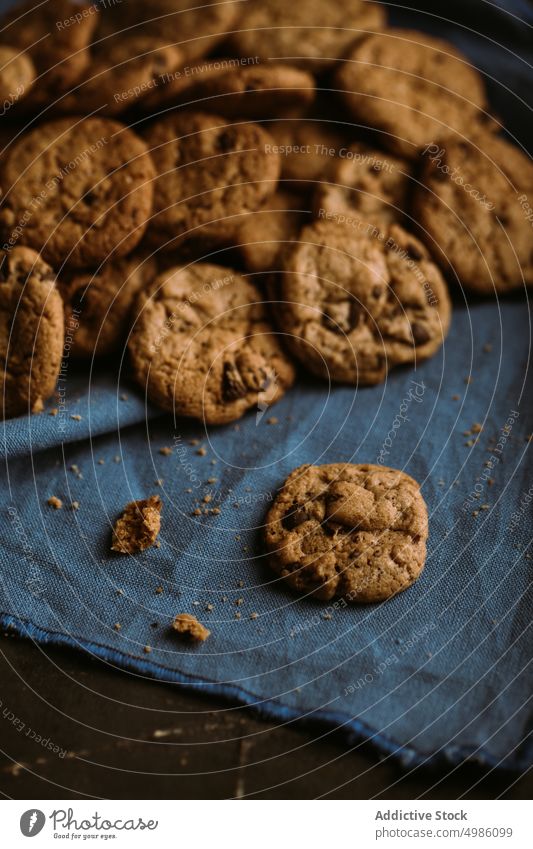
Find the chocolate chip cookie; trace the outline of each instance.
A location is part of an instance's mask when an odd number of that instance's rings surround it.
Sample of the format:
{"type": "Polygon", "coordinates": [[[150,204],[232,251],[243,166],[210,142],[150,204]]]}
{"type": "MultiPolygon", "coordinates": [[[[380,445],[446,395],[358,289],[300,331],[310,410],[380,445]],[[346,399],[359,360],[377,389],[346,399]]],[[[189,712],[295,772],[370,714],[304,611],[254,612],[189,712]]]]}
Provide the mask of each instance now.
{"type": "Polygon", "coordinates": [[[209,53],[235,26],[243,4],[237,0],[210,0],[200,3],[195,0],[150,0],[150,2],[135,2],[126,4],[108,5],[101,13],[97,37],[101,39],[111,35],[129,34],[133,36],[140,35],[162,39],[168,44],[177,45],[188,62],[193,61],[209,53]]]}
{"type": "Polygon", "coordinates": [[[257,406],[262,410],[277,401],[294,381],[294,368],[280,347],[279,337],[268,323],[260,292],[235,271],[215,265],[200,263],[188,267],[170,270],[161,275],[149,289],[139,293],[136,304],[136,322],[129,339],[129,349],[135,378],[150,400],[164,409],[211,424],[223,424],[241,417],[248,409],[257,406]]]}
{"type": "Polygon", "coordinates": [[[354,603],[374,603],[386,600],[413,585],[424,568],[428,530],[427,510],[418,483],[404,472],[381,466],[345,464],[340,463],[317,466],[305,465],[294,470],[287,479],[268,513],[264,532],[270,567],[294,590],[314,596],[324,602],[339,597],[354,603]]]}
{"type": "Polygon", "coordinates": [[[421,147],[453,133],[468,134],[474,125],[490,122],[483,111],[486,104],[484,85],[479,74],[455,48],[447,42],[417,31],[389,29],[383,32],[370,35],[357,44],[336,73],[334,83],[343,101],[353,116],[364,125],[379,130],[381,143],[398,155],[410,158],[416,157],[421,147]]]}
{"type": "Polygon", "coordinates": [[[235,52],[243,56],[258,56],[264,61],[285,59],[293,64],[319,72],[329,67],[338,59],[366,32],[381,28],[385,23],[384,8],[377,3],[360,0],[353,0],[348,4],[340,0],[310,0],[304,3],[291,3],[286,0],[257,0],[246,4],[237,30],[230,38],[230,43],[235,52]]]}
{"type": "Polygon", "coordinates": [[[133,255],[126,258],[106,262],[96,272],[76,272],[61,277],[57,284],[64,303],[65,327],[72,339],[70,356],[79,359],[90,359],[95,356],[112,355],[120,349],[125,340],[131,325],[130,315],[132,304],[139,290],[153,281],[157,275],[157,265],[155,259],[133,255]]]}
{"type": "Polygon", "coordinates": [[[63,347],[63,312],[61,299],[55,285],[54,271],[31,248],[13,247],[9,252],[0,250],[0,399],[2,418],[8,418],[41,410],[44,402],[54,391],[60,367],[63,347]]]}
{"type": "Polygon", "coordinates": [[[467,289],[481,294],[502,293],[533,284],[533,165],[530,158],[505,140],[483,132],[469,140],[448,139],[429,146],[423,151],[422,184],[416,190],[413,201],[414,214],[420,225],[420,233],[437,261],[467,289]]]}
{"type": "Polygon", "coordinates": [[[385,230],[391,223],[401,223],[406,209],[410,183],[410,167],[406,161],[359,143],[355,143],[342,150],[340,158],[336,159],[332,165],[330,176],[331,182],[318,184],[314,196],[314,206],[316,217],[322,218],[329,214],[334,215],[336,221],[347,219],[366,221],[385,230]]]}
{"type": "Polygon", "coordinates": [[[232,243],[244,216],[259,208],[275,192],[280,168],[279,157],[266,152],[266,146],[272,143],[269,135],[255,123],[240,123],[230,124],[221,117],[199,113],[174,114],[153,125],[145,134],[158,175],[155,182],[154,215],[150,227],[151,242],[167,250],[175,247],[180,240],[201,237],[224,243],[232,243]]]}
{"type": "Polygon", "coordinates": [[[100,118],[65,118],[40,125],[21,137],[10,146],[3,161],[2,177],[3,201],[0,210],[0,229],[5,240],[15,239],[17,243],[40,250],[45,260],[57,268],[65,265],[75,267],[94,266],[111,256],[118,258],[130,252],[141,238],[152,210],[154,168],[144,142],[131,131],[117,122],[100,118]]]}
{"type": "Polygon", "coordinates": [[[32,93],[32,98],[39,93],[39,102],[46,102],[69,88],[81,75],[90,62],[88,47],[97,24],[99,12],[95,2],[75,2],[71,0],[46,0],[37,4],[31,1],[17,5],[5,13],[0,19],[0,43],[28,51],[38,72],[39,81],[32,93]]]}
{"type": "Polygon", "coordinates": [[[29,55],[17,49],[0,44],[0,108],[3,120],[9,109],[29,92],[35,80],[36,72],[32,61],[29,55]]]}
{"type": "Polygon", "coordinates": [[[159,79],[165,79],[174,72],[183,61],[183,56],[179,48],[157,39],[139,35],[118,40],[104,41],[94,47],[91,54],[91,63],[85,74],[73,90],[59,100],[56,109],[63,113],[79,113],[81,103],[85,113],[98,113],[104,115],[118,115],[141,101],[156,89],[159,79]]]}
{"type": "Polygon", "coordinates": [[[303,229],[298,241],[287,250],[281,284],[281,306],[278,310],[280,323],[287,334],[287,343],[294,354],[314,373],[332,380],[355,384],[375,384],[384,380],[390,369],[401,364],[419,362],[432,356],[442,344],[450,323],[451,307],[446,285],[440,272],[421,243],[397,225],[391,226],[385,233],[371,225],[349,226],[330,221],[319,221],[303,229]]]}
{"type": "Polygon", "coordinates": [[[288,110],[305,109],[313,102],[315,95],[314,78],[306,71],[286,65],[271,63],[267,65],[241,65],[238,58],[217,59],[191,67],[187,67],[172,76],[168,83],[159,85],[142,104],[155,108],[168,105],[187,105],[195,109],[207,109],[210,113],[230,118],[241,117],[258,118],[279,117],[288,110]]]}
{"type": "Polygon", "coordinates": [[[277,271],[281,269],[282,257],[288,244],[297,238],[305,221],[311,219],[311,212],[306,207],[305,200],[298,194],[281,190],[275,193],[260,210],[246,217],[238,233],[238,250],[245,268],[254,273],[277,271]]]}

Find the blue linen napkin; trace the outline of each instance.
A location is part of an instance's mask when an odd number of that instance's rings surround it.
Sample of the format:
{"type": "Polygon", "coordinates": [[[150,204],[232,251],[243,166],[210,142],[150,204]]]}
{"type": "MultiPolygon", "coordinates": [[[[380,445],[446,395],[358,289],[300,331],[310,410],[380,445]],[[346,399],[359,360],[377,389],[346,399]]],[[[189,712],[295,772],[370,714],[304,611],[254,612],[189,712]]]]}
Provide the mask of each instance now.
{"type": "MultiPolygon", "coordinates": [[[[439,355],[417,368],[393,371],[385,385],[369,388],[332,387],[302,375],[296,388],[263,416],[250,412],[239,424],[204,431],[201,425],[175,420],[146,406],[144,396],[106,370],[83,375],[71,367],[66,381],[66,410],[52,416],[53,400],[40,415],[5,422],[1,429],[5,462],[0,525],[0,624],[38,641],[75,646],[121,667],[250,705],[265,716],[318,722],[343,728],[349,742],[367,739],[410,764],[470,758],[494,767],[523,768],[531,762],[531,672],[531,460],[531,319],[525,294],[505,300],[456,304],[450,336],[439,355]],[[410,590],[384,604],[361,607],[328,606],[294,596],[266,566],[259,533],[269,504],[288,473],[300,463],[379,462],[404,469],[419,481],[431,515],[427,565],[421,578],[410,590]],[[110,528],[127,501],[158,493],[163,498],[161,545],[132,558],[110,552],[110,528]],[[213,631],[208,641],[195,647],[179,643],[168,626],[177,612],[192,612],[213,631]],[[220,513],[193,515],[198,502],[220,513]],[[63,500],[63,509],[55,510],[46,503],[51,495],[63,500]]],[[[445,36],[457,39],[468,53],[469,33],[448,27],[445,36]]],[[[526,82],[520,59],[500,50],[504,67],[514,63],[526,82]]],[[[432,30],[440,26],[421,15],[417,25],[432,30]]],[[[491,46],[491,74],[499,77],[491,46]]]]}

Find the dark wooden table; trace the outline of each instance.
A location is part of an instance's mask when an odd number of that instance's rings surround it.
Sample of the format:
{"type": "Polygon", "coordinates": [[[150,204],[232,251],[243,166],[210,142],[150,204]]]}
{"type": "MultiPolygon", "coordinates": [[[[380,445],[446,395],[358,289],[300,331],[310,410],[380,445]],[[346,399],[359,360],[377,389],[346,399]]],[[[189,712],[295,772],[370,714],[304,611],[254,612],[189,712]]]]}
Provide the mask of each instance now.
{"type": "Polygon", "coordinates": [[[363,744],[349,749],[335,731],[262,721],[246,708],[192,694],[181,686],[162,684],[119,670],[75,651],[39,646],[9,635],[0,640],[0,789],[4,797],[19,799],[122,798],[205,798],[373,798],[530,798],[533,785],[529,777],[497,772],[485,773],[474,767],[406,771],[363,744]]]}

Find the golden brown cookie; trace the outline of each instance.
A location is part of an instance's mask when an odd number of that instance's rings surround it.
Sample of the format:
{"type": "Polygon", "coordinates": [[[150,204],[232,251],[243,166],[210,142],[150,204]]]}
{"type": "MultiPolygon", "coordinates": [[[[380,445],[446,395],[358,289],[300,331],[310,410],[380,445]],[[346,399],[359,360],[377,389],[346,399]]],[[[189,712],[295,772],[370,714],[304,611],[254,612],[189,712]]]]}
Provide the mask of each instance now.
{"type": "Polygon", "coordinates": [[[89,52],[87,48],[97,24],[99,12],[97,3],[69,0],[45,0],[36,4],[33,0],[10,8],[0,19],[0,42],[9,46],[19,48],[28,52],[37,70],[39,80],[32,93],[32,99],[42,103],[48,102],[73,85],[89,64],[89,52]]]}
{"type": "Polygon", "coordinates": [[[303,225],[311,216],[304,199],[297,193],[279,190],[267,202],[261,209],[245,218],[237,237],[239,254],[246,269],[254,273],[280,271],[283,255],[288,245],[297,238],[303,225]]]}
{"type": "Polygon", "coordinates": [[[158,38],[178,47],[187,61],[191,62],[207,54],[234,28],[243,4],[237,0],[209,0],[200,4],[195,0],[152,0],[148,2],[139,1],[127,3],[127,11],[124,4],[112,6],[108,5],[101,15],[96,39],[102,39],[111,35],[139,35],[158,38]]]}
{"type": "Polygon", "coordinates": [[[416,190],[413,201],[414,214],[420,224],[420,234],[438,262],[466,288],[480,294],[504,293],[533,283],[533,165],[530,158],[517,148],[503,139],[484,133],[476,136],[471,141],[450,139],[429,146],[423,153],[422,184],[416,190]]]}
{"type": "Polygon", "coordinates": [[[173,269],[162,274],[149,289],[140,293],[136,303],[136,320],[128,345],[135,378],[150,400],[164,409],[211,424],[223,424],[239,418],[249,409],[255,406],[262,410],[276,402],[293,383],[294,369],[281,347],[276,333],[268,322],[260,293],[255,287],[231,269],[199,262],[189,267],[173,269]]]}
{"type": "Polygon", "coordinates": [[[205,109],[211,113],[229,118],[241,117],[258,118],[279,117],[288,110],[305,109],[313,102],[315,95],[315,85],[313,77],[305,71],[286,65],[271,63],[264,65],[253,63],[248,65],[238,58],[216,59],[190,67],[186,67],[170,77],[165,85],[163,76],[160,83],[141,105],[154,109],[169,105],[186,105],[194,110],[205,109]]]}
{"type": "Polygon", "coordinates": [[[2,177],[3,201],[0,211],[0,228],[5,240],[16,238],[17,243],[40,250],[44,259],[57,268],[65,265],[75,267],[94,266],[111,256],[118,258],[130,252],[141,239],[152,210],[154,168],[144,142],[131,131],[117,122],[101,118],[65,118],[41,125],[21,137],[11,145],[3,160],[2,177]]]}
{"type": "Polygon", "coordinates": [[[153,243],[165,249],[173,249],[180,240],[201,237],[224,243],[233,242],[243,216],[259,208],[275,192],[280,168],[279,158],[264,151],[271,140],[267,133],[255,123],[230,124],[223,118],[202,113],[174,114],[153,125],[145,134],[158,175],[155,182],[154,215],[150,227],[150,237],[153,243]]]}
{"type": "Polygon", "coordinates": [[[29,55],[19,49],[0,44],[0,113],[3,122],[7,113],[12,107],[16,103],[28,93],[34,83],[36,74],[33,63],[29,55]]]}
{"type": "Polygon", "coordinates": [[[410,167],[406,161],[359,143],[355,143],[341,150],[339,158],[334,161],[330,174],[331,182],[318,184],[314,196],[314,207],[316,216],[320,219],[330,214],[334,215],[336,221],[347,220],[357,220],[366,221],[382,229],[386,229],[391,223],[402,223],[406,209],[410,184],[410,167]]]}
{"type": "Polygon", "coordinates": [[[61,299],[55,285],[54,271],[31,248],[13,247],[9,252],[0,250],[0,356],[1,363],[0,380],[2,419],[42,410],[43,402],[54,392],[60,367],[63,347],[63,312],[61,299]]]}
{"type": "Polygon", "coordinates": [[[90,359],[95,356],[111,355],[121,349],[132,323],[131,307],[139,290],[153,281],[157,275],[157,265],[154,259],[133,254],[125,258],[104,263],[96,272],[76,272],[59,278],[58,287],[64,303],[65,327],[72,337],[70,356],[79,359],[90,359]]]}
{"type": "Polygon", "coordinates": [[[384,601],[412,586],[424,568],[428,530],[427,509],[417,482],[404,472],[378,465],[339,463],[319,466],[305,465],[294,470],[288,477],[268,513],[265,528],[265,537],[270,566],[293,590],[315,596],[323,602],[340,596],[349,602],[370,603],[384,601]]]}
{"type": "Polygon", "coordinates": [[[138,35],[117,40],[105,41],[94,47],[91,54],[91,64],[73,90],[58,101],[57,110],[63,113],[78,113],[82,111],[87,114],[98,112],[102,115],[117,115],[132,107],[156,89],[160,79],[165,79],[183,63],[183,56],[179,48],[154,38],[138,35]]]}
{"type": "Polygon", "coordinates": [[[410,158],[416,157],[421,147],[453,133],[469,133],[475,125],[490,121],[483,111],[486,104],[485,89],[481,77],[456,48],[447,42],[413,30],[389,29],[383,32],[368,36],[357,44],[336,73],[334,83],[352,116],[363,124],[380,132],[380,142],[398,155],[410,158]]]}
{"type": "Polygon", "coordinates": [[[432,356],[442,344],[450,324],[451,305],[446,285],[440,272],[421,243],[397,225],[392,225],[386,233],[367,224],[350,226],[330,221],[318,221],[302,230],[298,241],[286,251],[281,287],[281,304],[277,311],[291,351],[314,373],[332,380],[356,384],[373,384],[383,381],[391,368],[402,364],[419,362],[432,356]]]}
{"type": "Polygon", "coordinates": [[[285,59],[292,64],[321,72],[343,56],[352,44],[368,31],[379,29],[385,24],[385,9],[377,3],[364,0],[352,0],[348,4],[342,0],[310,0],[300,3],[291,3],[286,0],[250,0],[245,6],[239,27],[230,38],[230,43],[234,51],[242,56],[258,56],[265,61],[276,61],[285,59]]]}

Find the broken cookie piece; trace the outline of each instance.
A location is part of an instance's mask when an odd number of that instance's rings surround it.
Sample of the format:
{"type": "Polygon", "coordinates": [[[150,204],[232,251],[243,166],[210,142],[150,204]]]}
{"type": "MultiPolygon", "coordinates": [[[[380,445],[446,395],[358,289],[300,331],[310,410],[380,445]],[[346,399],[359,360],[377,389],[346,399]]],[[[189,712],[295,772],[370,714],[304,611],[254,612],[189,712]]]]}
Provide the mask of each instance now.
{"type": "Polygon", "coordinates": [[[210,635],[210,631],[192,615],[185,613],[181,613],[176,616],[172,624],[172,628],[182,637],[194,641],[205,641],[210,635]]]}
{"type": "Polygon", "coordinates": [[[156,495],[148,498],[131,502],[126,506],[122,515],[114,525],[111,549],[116,552],[127,554],[133,554],[145,550],[154,544],[160,529],[160,515],[162,507],[162,499],[156,495]]]}

